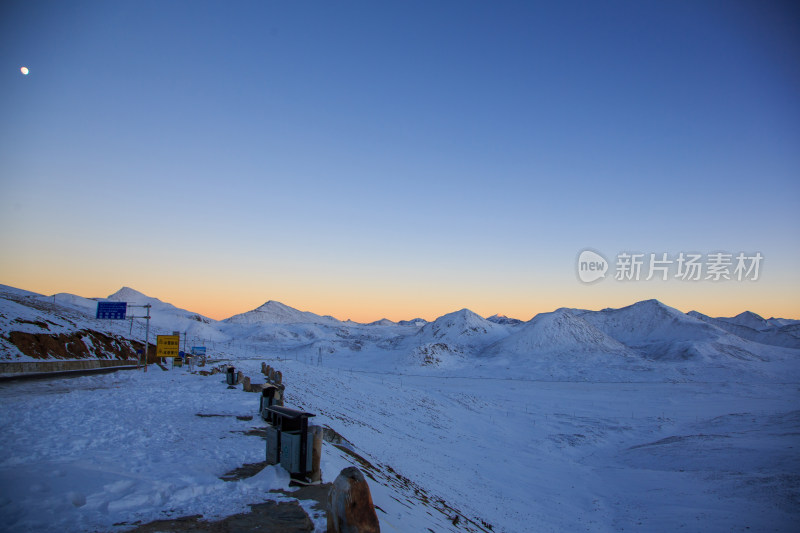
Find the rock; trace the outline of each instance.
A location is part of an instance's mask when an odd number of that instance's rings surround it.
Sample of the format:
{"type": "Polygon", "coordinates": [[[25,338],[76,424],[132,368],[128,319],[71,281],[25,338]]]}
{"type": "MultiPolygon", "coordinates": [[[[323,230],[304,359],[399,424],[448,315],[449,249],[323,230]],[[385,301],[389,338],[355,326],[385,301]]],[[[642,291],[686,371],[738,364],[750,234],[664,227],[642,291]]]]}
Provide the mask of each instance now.
{"type": "Polygon", "coordinates": [[[329,496],[329,509],[327,529],[329,533],[380,533],[380,527],[368,485],[361,471],[355,467],[348,467],[341,471],[334,483],[329,496]]]}

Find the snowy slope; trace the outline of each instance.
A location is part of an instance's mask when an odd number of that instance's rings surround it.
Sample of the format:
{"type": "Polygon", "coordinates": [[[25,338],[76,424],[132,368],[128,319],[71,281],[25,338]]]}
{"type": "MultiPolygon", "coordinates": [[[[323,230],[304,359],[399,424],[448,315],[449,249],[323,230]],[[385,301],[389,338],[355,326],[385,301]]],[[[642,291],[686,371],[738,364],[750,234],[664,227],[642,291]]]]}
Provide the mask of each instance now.
{"type": "Polygon", "coordinates": [[[41,294],[17,288],[2,284],[0,284],[0,295],[12,297],[16,298],[29,297],[41,297],[41,294]]]}
{"type": "MultiPolygon", "coordinates": [[[[0,360],[11,361],[32,361],[41,359],[23,354],[13,343],[9,342],[11,332],[19,332],[36,336],[39,340],[32,341],[44,345],[51,341],[47,338],[60,339],[64,342],[78,342],[84,344],[96,355],[94,342],[105,336],[129,339],[143,344],[146,335],[145,320],[104,320],[95,318],[97,305],[96,300],[63,293],[52,296],[5,290],[0,293],[0,360]]],[[[157,335],[168,334],[178,330],[190,345],[228,341],[229,337],[219,328],[216,321],[146,296],[130,289],[124,289],[110,296],[109,300],[152,304],[149,337],[150,344],[155,344],[157,335]]],[[[143,316],[144,309],[128,308],[128,316],[143,316]]],[[[62,353],[59,358],[85,358],[62,353]]]]}
{"type": "MultiPolygon", "coordinates": [[[[617,379],[621,376],[631,376],[637,373],[641,374],[635,379],[651,379],[652,376],[645,377],[640,373],[652,370],[637,353],[574,314],[571,310],[562,308],[553,312],[539,314],[529,321],[516,327],[511,335],[487,347],[482,353],[482,365],[488,368],[499,367],[513,368],[516,375],[544,379],[582,379],[586,376],[593,376],[598,379],[617,379]]],[[[670,375],[666,368],[657,378],[662,379],[670,375]]]]}
{"type": "Polygon", "coordinates": [[[425,325],[414,335],[405,339],[405,349],[411,352],[411,364],[436,367],[455,368],[468,363],[469,357],[478,353],[486,346],[508,335],[508,327],[492,323],[466,308],[443,316],[425,325]]]}
{"type": "Polygon", "coordinates": [[[723,329],[743,339],[749,340],[758,343],[769,345],[800,349],[800,325],[794,324],[780,325],[773,325],[766,321],[763,322],[769,324],[766,328],[758,330],[723,318],[713,318],[695,311],[690,311],[688,315],[723,329]]]}
{"type": "Polygon", "coordinates": [[[772,317],[768,319],[767,318],[767,322],[776,327],[781,327],[789,325],[800,325],[800,320],[781,318],[772,317]]]}
{"type": "Polygon", "coordinates": [[[576,311],[577,315],[611,337],[631,348],[648,358],[656,360],[677,361],[697,359],[763,360],[768,359],[769,347],[755,344],[735,336],[718,327],[683,313],[656,300],[647,300],[619,309],[607,309],[600,311],[576,311]]]}
{"type": "Polygon", "coordinates": [[[415,337],[422,343],[434,342],[469,348],[480,348],[509,334],[507,328],[489,321],[481,317],[467,308],[441,316],[434,321],[423,326],[415,337]]]}
{"type": "Polygon", "coordinates": [[[578,353],[587,352],[633,355],[631,351],[623,344],[607,335],[581,318],[576,316],[568,309],[563,308],[552,312],[539,314],[529,321],[523,324],[508,337],[492,345],[491,351],[499,353],[528,354],[578,353]]]}
{"type": "Polygon", "coordinates": [[[321,316],[311,312],[300,311],[284,304],[271,300],[255,309],[241,314],[235,315],[223,321],[227,323],[240,324],[294,324],[298,323],[313,324],[320,324],[337,326],[342,325],[342,322],[330,316],[321,316]]]}
{"type": "Polygon", "coordinates": [[[764,318],[757,314],[749,311],[745,311],[733,317],[717,317],[717,320],[736,325],[747,327],[756,330],[764,330],[769,329],[773,326],[767,322],[764,318]]]}

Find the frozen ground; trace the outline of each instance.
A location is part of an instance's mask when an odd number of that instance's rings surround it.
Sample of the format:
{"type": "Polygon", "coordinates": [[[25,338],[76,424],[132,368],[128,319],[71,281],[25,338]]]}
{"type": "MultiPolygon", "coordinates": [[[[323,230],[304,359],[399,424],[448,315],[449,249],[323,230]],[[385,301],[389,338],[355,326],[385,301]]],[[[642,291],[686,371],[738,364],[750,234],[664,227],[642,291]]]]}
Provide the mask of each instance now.
{"type": "MultiPolygon", "coordinates": [[[[374,469],[373,491],[384,531],[464,530],[525,531],[616,531],[636,529],[651,531],[792,531],[800,519],[800,418],[798,384],[754,383],[650,383],[542,382],[498,374],[490,377],[351,371],[292,360],[272,361],[287,382],[287,403],[319,414],[315,421],[335,429],[374,469]]],[[[204,377],[180,369],[164,372],[152,366],[149,372],[124,371],[108,375],[29,382],[8,382],[0,385],[0,432],[4,451],[0,466],[0,521],[8,531],[105,531],[126,529],[124,524],[194,514],[216,517],[246,511],[248,504],[278,497],[267,492],[287,484],[286,476],[274,467],[240,482],[223,482],[219,477],[243,464],[263,461],[263,440],[245,433],[261,422],[235,418],[256,414],[258,395],[227,389],[220,375],[204,377]]],[[[329,481],[348,463],[364,466],[327,443],[322,470],[329,481]]],[[[257,376],[261,358],[235,361],[248,375],[257,376]]]]}

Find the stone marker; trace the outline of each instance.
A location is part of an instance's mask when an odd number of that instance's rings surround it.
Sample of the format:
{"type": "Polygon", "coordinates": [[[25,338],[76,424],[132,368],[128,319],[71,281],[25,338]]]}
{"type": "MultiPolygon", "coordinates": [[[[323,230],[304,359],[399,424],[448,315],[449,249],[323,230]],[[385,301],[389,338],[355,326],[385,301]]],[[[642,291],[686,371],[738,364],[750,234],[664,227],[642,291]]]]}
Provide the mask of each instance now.
{"type": "Polygon", "coordinates": [[[310,482],[315,483],[321,481],[321,457],[323,441],[323,428],[320,426],[312,426],[310,429],[312,433],[312,461],[310,477],[310,482]]]}
{"type": "Polygon", "coordinates": [[[242,383],[245,377],[242,371],[240,371],[242,370],[238,371],[236,379],[236,384],[242,383]]]}
{"type": "Polygon", "coordinates": [[[280,371],[276,371],[274,380],[276,384],[280,385],[282,382],[282,374],[280,371]]]}
{"type": "Polygon", "coordinates": [[[329,533],[380,533],[380,527],[368,485],[361,471],[355,467],[349,467],[342,470],[334,482],[329,495],[329,510],[327,528],[329,533]]]}
{"type": "Polygon", "coordinates": [[[251,380],[249,376],[245,376],[243,380],[243,391],[247,392],[251,392],[251,380]]]}

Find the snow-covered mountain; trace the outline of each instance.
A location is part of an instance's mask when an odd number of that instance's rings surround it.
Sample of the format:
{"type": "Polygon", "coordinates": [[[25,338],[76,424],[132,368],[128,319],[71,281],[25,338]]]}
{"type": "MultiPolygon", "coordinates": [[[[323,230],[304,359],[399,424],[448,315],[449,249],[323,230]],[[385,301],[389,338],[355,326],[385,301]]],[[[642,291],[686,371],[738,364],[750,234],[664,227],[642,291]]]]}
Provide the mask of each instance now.
{"type": "Polygon", "coordinates": [[[800,325],[800,320],[781,318],[772,317],[768,319],[767,318],[767,322],[776,327],[781,327],[789,325],[800,325]]]}
{"type": "Polygon", "coordinates": [[[506,327],[496,324],[485,319],[466,308],[441,316],[434,321],[423,326],[416,335],[421,344],[428,343],[441,343],[456,347],[461,347],[473,349],[485,346],[508,335],[508,331],[506,327]]]}
{"type": "Polygon", "coordinates": [[[398,322],[398,325],[407,326],[421,327],[428,323],[425,319],[420,318],[416,318],[411,320],[402,320],[398,322]]]}
{"type": "Polygon", "coordinates": [[[494,323],[504,325],[517,325],[523,323],[523,321],[518,319],[508,317],[504,315],[496,314],[495,315],[488,317],[487,320],[494,323]]]}
{"type": "Polygon", "coordinates": [[[628,346],[642,346],[666,340],[675,341],[705,340],[720,335],[719,329],[689,316],[676,309],[668,306],[657,300],[646,300],[618,309],[606,309],[599,311],[586,311],[574,310],[575,314],[615,339],[628,346]]]}
{"type": "Polygon", "coordinates": [[[524,323],[510,335],[491,346],[491,351],[495,353],[507,353],[519,355],[566,354],[583,353],[605,353],[625,355],[632,355],[631,351],[624,345],[606,334],[582,318],[575,316],[571,310],[562,308],[553,312],[538,314],[528,322],[524,323]]]}
{"type": "Polygon", "coordinates": [[[368,326],[393,326],[398,324],[386,318],[385,318],[366,324],[368,326]]]}
{"type": "MultiPolygon", "coordinates": [[[[782,326],[770,325],[767,328],[758,330],[729,320],[724,318],[714,318],[692,310],[688,315],[718,327],[726,331],[743,339],[762,344],[800,349],[800,325],[796,324],[791,324],[782,326]]],[[[770,324],[767,320],[765,323],[770,324]]]]}
{"type": "Polygon", "coordinates": [[[580,312],[579,316],[613,338],[650,359],[665,360],[713,359],[719,356],[743,360],[758,360],[762,358],[757,345],[731,334],[725,330],[668,306],[656,300],[647,300],[619,309],[605,309],[597,312],[587,311],[580,312]]]}
{"type": "Polygon", "coordinates": [[[468,362],[468,358],[476,355],[486,346],[508,335],[507,328],[489,321],[466,308],[438,317],[435,321],[425,324],[412,335],[403,332],[382,344],[383,348],[410,354],[406,364],[449,368],[456,367],[468,362]]]}
{"type": "Polygon", "coordinates": [[[235,315],[223,321],[227,323],[238,324],[320,324],[335,326],[340,326],[344,323],[330,316],[321,316],[311,312],[301,311],[276,301],[270,300],[259,307],[253,310],[240,314],[235,315]]]}
{"type": "Polygon", "coordinates": [[[735,325],[744,326],[756,330],[765,330],[773,327],[770,323],[758,314],[749,311],[745,311],[733,317],[718,317],[717,320],[735,325]]]}

